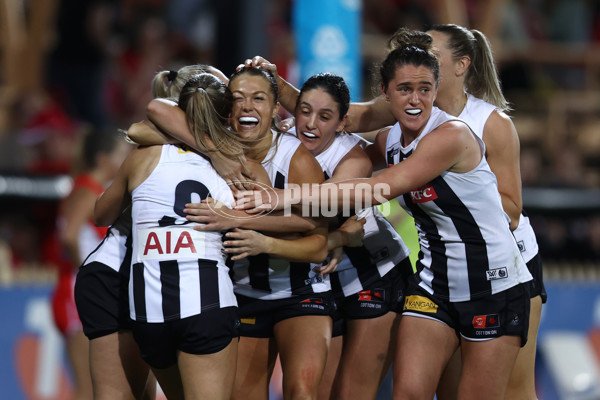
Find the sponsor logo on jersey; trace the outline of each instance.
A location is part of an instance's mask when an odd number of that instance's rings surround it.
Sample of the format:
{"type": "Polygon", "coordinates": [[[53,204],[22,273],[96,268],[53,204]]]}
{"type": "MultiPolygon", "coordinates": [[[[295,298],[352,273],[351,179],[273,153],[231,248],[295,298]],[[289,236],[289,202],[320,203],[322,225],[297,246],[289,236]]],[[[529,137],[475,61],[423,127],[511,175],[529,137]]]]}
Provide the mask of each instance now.
{"type": "Polygon", "coordinates": [[[488,281],[508,278],[508,274],[507,269],[506,267],[503,267],[499,268],[493,269],[486,271],[487,281],[488,279],[488,281]]]}
{"type": "Polygon", "coordinates": [[[314,284],[321,283],[325,282],[324,281],[323,275],[319,274],[314,275],[314,276],[304,280],[305,285],[309,285],[314,284]]]}
{"type": "Polygon", "coordinates": [[[422,312],[427,313],[437,313],[438,305],[430,299],[426,297],[415,295],[411,295],[406,298],[404,305],[403,310],[410,310],[422,312]]]}
{"type": "Polygon", "coordinates": [[[432,201],[437,199],[438,197],[432,185],[431,184],[427,184],[415,190],[410,192],[412,201],[414,203],[422,203],[432,201]]]}
{"type": "Polygon", "coordinates": [[[524,241],[520,240],[522,241],[518,241],[517,243],[519,250],[521,253],[525,251],[526,251],[526,249],[524,241]]]}
{"type": "Polygon", "coordinates": [[[360,291],[357,293],[358,297],[358,301],[383,301],[384,297],[384,291],[380,289],[377,289],[373,290],[366,290],[360,291]]]}
{"type": "Polygon", "coordinates": [[[474,317],[472,322],[474,329],[482,329],[499,327],[500,326],[498,314],[491,314],[489,315],[479,315],[474,317]]]}
{"type": "Polygon", "coordinates": [[[140,260],[170,260],[175,257],[180,258],[199,258],[204,257],[204,249],[205,233],[186,228],[178,227],[163,227],[165,228],[142,229],[138,230],[138,256],[140,260]]]}

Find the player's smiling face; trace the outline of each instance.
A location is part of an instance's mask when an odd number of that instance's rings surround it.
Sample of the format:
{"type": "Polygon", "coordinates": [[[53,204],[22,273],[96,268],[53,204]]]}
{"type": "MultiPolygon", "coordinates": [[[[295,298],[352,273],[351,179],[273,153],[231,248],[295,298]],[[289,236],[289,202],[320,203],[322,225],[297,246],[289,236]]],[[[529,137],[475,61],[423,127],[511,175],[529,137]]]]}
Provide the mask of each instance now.
{"type": "Polygon", "coordinates": [[[241,74],[233,79],[229,85],[231,91],[234,99],[231,118],[231,123],[232,127],[242,138],[249,139],[261,139],[270,129],[272,120],[278,112],[279,104],[275,102],[274,96],[270,91],[270,84],[264,77],[245,74],[241,74]]]}
{"type": "Polygon", "coordinates": [[[340,119],[339,105],[335,101],[332,96],[319,87],[304,92],[298,102],[295,113],[297,135],[304,145],[313,155],[317,155],[326,150],[333,141],[337,132],[342,130],[345,122],[345,117],[340,119]]]}
{"type": "Polygon", "coordinates": [[[430,116],[437,91],[436,81],[432,70],[425,66],[403,65],[396,68],[394,76],[388,83],[387,88],[383,88],[384,94],[386,98],[390,103],[393,114],[401,126],[403,133],[414,135],[418,135],[425,126],[430,116]]]}

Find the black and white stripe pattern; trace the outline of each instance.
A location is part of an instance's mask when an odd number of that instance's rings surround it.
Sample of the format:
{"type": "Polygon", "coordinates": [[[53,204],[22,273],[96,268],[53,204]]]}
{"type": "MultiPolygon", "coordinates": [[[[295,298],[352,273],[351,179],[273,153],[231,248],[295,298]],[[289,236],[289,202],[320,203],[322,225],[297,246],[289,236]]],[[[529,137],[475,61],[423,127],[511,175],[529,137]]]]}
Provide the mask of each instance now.
{"type": "Polygon", "coordinates": [[[214,171],[209,161],[195,153],[184,151],[175,146],[165,145],[162,149],[160,161],[148,178],[132,192],[133,242],[132,265],[129,285],[130,317],[138,321],[156,323],[193,316],[214,308],[223,308],[237,305],[228,268],[225,264],[224,251],[220,232],[198,232],[193,229],[193,224],[186,220],[182,208],[185,203],[199,201],[209,195],[225,204],[233,204],[233,196],[225,181],[214,171]]]}
{"type": "MultiPolygon", "coordinates": [[[[291,262],[265,254],[261,254],[235,262],[233,269],[233,277],[235,284],[235,292],[244,296],[266,300],[282,299],[297,295],[326,292],[331,289],[329,280],[323,280],[321,276],[312,271],[310,263],[303,263],[291,262]]],[[[301,143],[297,138],[289,134],[278,135],[273,133],[274,140],[270,150],[262,164],[270,178],[274,188],[283,188],[287,187],[291,160],[301,143]]]]}
{"type": "MultiPolygon", "coordinates": [[[[334,273],[330,275],[334,292],[343,292],[345,296],[349,296],[367,288],[373,282],[381,278],[411,253],[396,231],[375,206],[361,211],[361,217],[365,218],[363,246],[359,247],[345,247],[343,257],[334,273]]],[[[358,144],[365,145],[365,140],[356,135],[350,134],[339,134],[334,140],[329,147],[315,157],[323,169],[325,177],[329,178],[334,175],[336,169],[343,158],[358,144]]],[[[343,223],[344,219],[340,218],[339,225],[343,223]]],[[[338,228],[335,225],[332,229],[338,228]]]]}
{"type": "MultiPolygon", "coordinates": [[[[484,156],[478,166],[467,173],[459,174],[447,171],[424,186],[398,198],[399,203],[414,217],[420,240],[421,250],[417,267],[420,285],[434,295],[452,301],[466,301],[505,290],[517,284],[531,279],[510,231],[507,218],[502,208],[495,177],[491,172],[484,156]]],[[[445,122],[455,119],[435,107],[429,121],[419,137],[405,147],[401,146],[401,131],[398,123],[388,133],[387,143],[388,165],[396,164],[409,157],[424,136],[445,122]]],[[[478,139],[482,150],[484,143],[478,139]]]]}

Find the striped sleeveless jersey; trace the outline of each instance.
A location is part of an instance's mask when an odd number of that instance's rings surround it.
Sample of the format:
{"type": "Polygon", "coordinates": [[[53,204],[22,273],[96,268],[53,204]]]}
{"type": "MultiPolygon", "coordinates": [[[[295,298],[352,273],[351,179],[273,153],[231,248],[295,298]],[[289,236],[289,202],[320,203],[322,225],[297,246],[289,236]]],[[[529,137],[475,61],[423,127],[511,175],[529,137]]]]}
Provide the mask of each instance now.
{"type": "MultiPolygon", "coordinates": [[[[235,292],[244,296],[266,300],[271,300],[287,298],[298,295],[324,292],[330,290],[329,280],[324,280],[321,275],[312,271],[310,263],[292,262],[265,254],[248,257],[235,263],[233,269],[233,278],[235,282],[235,292]]],[[[289,134],[281,134],[273,133],[273,143],[262,164],[268,174],[273,187],[281,189],[287,187],[291,160],[301,143],[297,138],[289,134]]]]}
{"type": "MultiPolygon", "coordinates": [[[[497,293],[532,279],[509,228],[508,219],[502,208],[495,177],[483,156],[479,164],[471,171],[464,173],[445,172],[424,186],[406,193],[398,198],[399,203],[413,216],[418,231],[421,250],[417,264],[418,277],[420,286],[437,297],[454,302],[466,301],[497,293]]],[[[419,136],[407,146],[401,146],[402,133],[398,122],[388,133],[386,149],[388,165],[393,165],[401,162],[412,154],[422,138],[445,122],[457,119],[434,107],[428,122],[419,136]]],[[[483,154],[484,148],[483,142],[477,138],[483,154]]]]}
{"type": "Polygon", "coordinates": [[[159,162],[148,178],[132,192],[133,243],[132,264],[129,287],[130,317],[136,321],[156,323],[193,316],[210,309],[237,306],[225,259],[221,232],[200,232],[193,229],[194,224],[186,220],[183,210],[186,203],[198,202],[209,196],[226,204],[233,204],[233,195],[225,182],[215,171],[208,160],[197,154],[172,145],[163,145],[159,162]]]}

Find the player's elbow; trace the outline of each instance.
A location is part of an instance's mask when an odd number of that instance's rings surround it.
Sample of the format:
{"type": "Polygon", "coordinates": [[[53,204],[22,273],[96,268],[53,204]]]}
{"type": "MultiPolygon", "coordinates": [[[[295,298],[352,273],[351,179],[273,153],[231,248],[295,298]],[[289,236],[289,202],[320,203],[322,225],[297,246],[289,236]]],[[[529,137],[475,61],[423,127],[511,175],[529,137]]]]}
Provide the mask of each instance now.
{"type": "Polygon", "coordinates": [[[155,99],[154,99],[147,104],[146,109],[146,116],[147,116],[149,120],[153,120],[153,117],[160,115],[161,109],[161,104],[155,99]]]}
{"type": "Polygon", "coordinates": [[[128,128],[127,132],[127,136],[129,139],[137,144],[144,144],[143,141],[144,136],[143,135],[143,130],[142,128],[143,122],[136,122],[138,123],[134,123],[128,128]]]}

